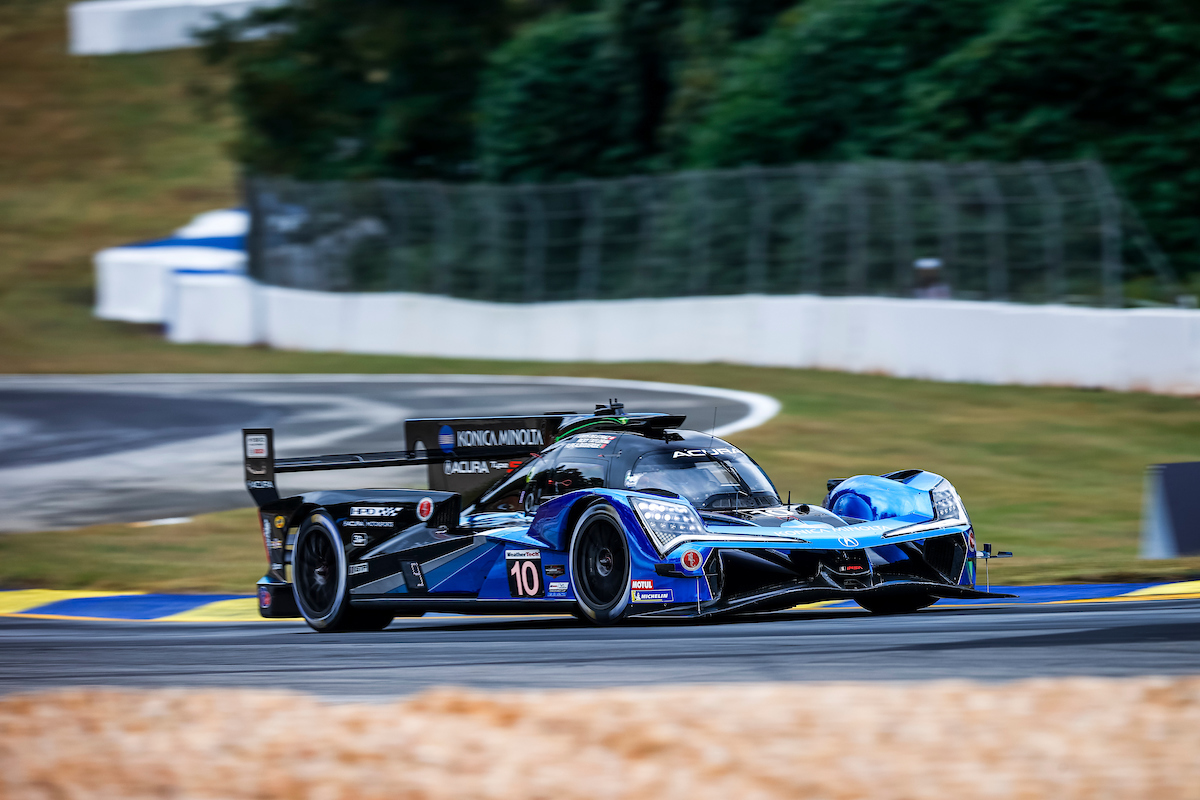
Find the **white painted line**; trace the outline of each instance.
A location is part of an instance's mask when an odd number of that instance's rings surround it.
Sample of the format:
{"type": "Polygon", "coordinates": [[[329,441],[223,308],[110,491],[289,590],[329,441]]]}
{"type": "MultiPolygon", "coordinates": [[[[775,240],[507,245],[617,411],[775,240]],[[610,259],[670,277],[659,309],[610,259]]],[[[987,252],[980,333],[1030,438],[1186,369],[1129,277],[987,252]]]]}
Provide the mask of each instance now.
{"type": "MultiPolygon", "coordinates": [[[[713,435],[725,436],[762,425],[780,412],[782,406],[776,399],[762,394],[714,387],[598,377],[525,376],[520,375],[354,374],[323,373],[311,374],[256,374],[248,373],[214,374],[187,373],[173,374],[152,373],[147,374],[75,375],[14,375],[0,376],[0,388],[47,387],[84,391],[104,386],[180,384],[211,385],[215,382],[230,384],[276,383],[283,384],[320,383],[436,383],[481,385],[494,384],[509,384],[587,387],[593,386],[617,389],[668,392],[735,401],[747,405],[750,411],[745,417],[717,427],[713,435]]],[[[704,428],[703,420],[692,420],[700,429],[704,428]]]]}

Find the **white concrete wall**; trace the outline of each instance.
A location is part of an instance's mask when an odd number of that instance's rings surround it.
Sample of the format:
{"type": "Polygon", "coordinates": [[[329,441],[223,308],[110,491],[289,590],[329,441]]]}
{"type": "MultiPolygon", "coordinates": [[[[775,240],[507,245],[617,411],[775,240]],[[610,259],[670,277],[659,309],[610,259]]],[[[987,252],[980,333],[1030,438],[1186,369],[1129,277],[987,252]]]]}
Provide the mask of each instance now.
{"type": "Polygon", "coordinates": [[[495,304],[416,294],[335,294],[262,286],[240,277],[202,296],[203,275],[181,285],[168,333],[173,341],[257,341],[280,349],[520,360],[616,362],[625,361],[724,362],[771,366],[818,368],[957,382],[1088,387],[1200,395],[1200,312],[1192,310],[1120,310],[955,301],[798,296],[748,296],[526,304],[495,304]],[[239,323],[243,309],[252,309],[253,325],[239,323]]]}
{"type": "Polygon", "coordinates": [[[94,258],[96,281],[96,306],[93,313],[99,318],[141,323],[163,323],[166,319],[173,272],[179,269],[216,272],[244,272],[247,257],[244,251],[180,245],[167,247],[117,247],[99,251],[94,258]]]}
{"type": "Polygon", "coordinates": [[[77,55],[98,55],[162,50],[196,46],[193,31],[212,26],[214,15],[238,19],[255,7],[279,5],[287,0],[91,0],[72,4],[68,10],[70,53],[77,55]]]}

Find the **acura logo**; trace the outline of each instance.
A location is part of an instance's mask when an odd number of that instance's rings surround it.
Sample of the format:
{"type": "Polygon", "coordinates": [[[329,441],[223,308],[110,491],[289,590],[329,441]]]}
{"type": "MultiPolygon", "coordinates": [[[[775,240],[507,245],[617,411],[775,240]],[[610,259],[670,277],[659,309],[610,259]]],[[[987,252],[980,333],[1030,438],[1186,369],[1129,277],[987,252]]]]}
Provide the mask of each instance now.
{"type": "Polygon", "coordinates": [[[850,548],[855,548],[859,546],[859,543],[857,539],[850,537],[839,537],[838,541],[842,546],[850,548]]]}

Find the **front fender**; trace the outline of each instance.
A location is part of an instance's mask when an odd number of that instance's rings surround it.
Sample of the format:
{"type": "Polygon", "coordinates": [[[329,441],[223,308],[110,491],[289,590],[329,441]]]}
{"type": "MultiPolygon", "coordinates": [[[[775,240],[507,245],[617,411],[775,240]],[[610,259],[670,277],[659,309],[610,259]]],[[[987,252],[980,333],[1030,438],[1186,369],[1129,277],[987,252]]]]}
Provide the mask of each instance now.
{"type": "Polygon", "coordinates": [[[631,542],[637,549],[654,552],[628,497],[629,492],[605,489],[582,489],[550,500],[539,507],[529,528],[529,536],[552,550],[563,551],[569,549],[571,532],[585,509],[596,502],[606,501],[613,506],[633,541],[631,542]]]}

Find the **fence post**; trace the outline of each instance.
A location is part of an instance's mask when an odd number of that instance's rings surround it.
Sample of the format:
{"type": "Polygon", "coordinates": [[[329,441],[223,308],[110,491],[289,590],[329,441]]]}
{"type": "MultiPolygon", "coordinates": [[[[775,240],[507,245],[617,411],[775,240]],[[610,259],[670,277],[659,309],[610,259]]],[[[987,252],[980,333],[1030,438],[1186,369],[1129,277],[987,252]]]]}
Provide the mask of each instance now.
{"type": "Polygon", "coordinates": [[[987,210],[988,295],[991,299],[1006,300],[1009,295],[1009,282],[1006,240],[1007,224],[1003,198],[993,172],[987,163],[977,162],[968,166],[978,176],[981,191],[987,210]]]}
{"type": "Polygon", "coordinates": [[[749,195],[753,198],[750,210],[750,223],[747,239],[746,268],[746,281],[745,288],[748,293],[757,294],[765,291],[767,271],[767,256],[770,232],[770,199],[763,182],[762,168],[756,167],[747,167],[743,172],[749,195]]]}
{"type": "Polygon", "coordinates": [[[406,207],[401,195],[401,183],[394,180],[381,180],[380,189],[387,216],[389,249],[387,285],[393,290],[402,291],[406,289],[406,247],[408,229],[406,207]]]}
{"type": "MultiPolygon", "coordinates": [[[[958,238],[957,200],[943,165],[937,162],[926,162],[925,169],[937,197],[939,237],[939,254],[943,263],[942,272],[944,278],[952,274],[957,278],[961,266],[958,262],[959,253],[958,238]]],[[[961,285],[961,281],[949,281],[952,294],[956,292],[956,284],[961,285]]]]}
{"type": "Polygon", "coordinates": [[[646,296],[646,282],[652,278],[653,262],[654,231],[656,224],[656,212],[654,200],[654,187],[651,179],[645,176],[632,179],[640,208],[637,253],[635,264],[635,273],[633,277],[633,294],[637,297],[646,296]]]}
{"type": "Polygon", "coordinates": [[[424,185],[428,185],[434,211],[433,215],[435,264],[434,290],[436,294],[449,295],[453,290],[454,249],[452,211],[446,196],[446,187],[441,183],[430,181],[424,185]]]}
{"type": "Polygon", "coordinates": [[[1097,198],[1100,215],[1101,249],[1101,272],[1104,304],[1110,307],[1122,307],[1124,303],[1123,297],[1121,209],[1117,194],[1104,168],[1095,161],[1086,161],[1084,167],[1097,198]]]}
{"type": "Polygon", "coordinates": [[[849,227],[847,235],[847,283],[851,294],[862,295],[867,291],[869,220],[869,210],[863,189],[864,175],[858,164],[846,164],[843,173],[847,186],[845,194],[849,227]]]}
{"type": "Polygon", "coordinates": [[[688,276],[687,287],[689,295],[701,295],[707,290],[710,267],[712,226],[711,209],[707,187],[707,174],[701,170],[687,176],[692,188],[690,192],[691,218],[690,254],[692,263],[688,276]]]}
{"type": "Polygon", "coordinates": [[[904,297],[911,296],[913,292],[912,282],[914,261],[913,230],[910,211],[911,199],[906,168],[904,164],[897,162],[890,162],[884,167],[890,177],[889,186],[892,202],[892,211],[894,258],[894,294],[904,297]]]}
{"type": "Polygon", "coordinates": [[[475,288],[475,296],[482,300],[494,302],[498,296],[497,281],[503,270],[503,250],[501,236],[501,218],[499,213],[498,200],[499,188],[488,184],[478,184],[473,187],[474,203],[482,221],[477,230],[480,241],[486,254],[479,260],[483,273],[475,288]]]}
{"type": "Polygon", "coordinates": [[[797,167],[796,175],[801,191],[801,238],[802,262],[800,288],[803,293],[819,294],[821,283],[821,229],[822,215],[819,188],[821,184],[821,168],[813,164],[803,164],[797,167]]]}
{"type": "Polygon", "coordinates": [[[1052,302],[1064,302],[1066,293],[1066,286],[1063,256],[1064,252],[1063,237],[1063,204],[1061,198],[1041,161],[1032,161],[1025,164],[1028,176],[1034,188],[1042,214],[1042,231],[1043,258],[1046,270],[1046,288],[1048,299],[1052,302]]]}
{"type": "Polygon", "coordinates": [[[521,194],[526,213],[526,242],[524,288],[525,297],[521,299],[526,302],[533,302],[541,298],[543,285],[546,241],[546,225],[543,202],[537,192],[538,186],[526,185],[521,188],[521,194]]]}
{"type": "Polygon", "coordinates": [[[601,216],[597,187],[595,181],[582,181],[576,184],[584,212],[580,252],[579,272],[577,287],[577,297],[581,299],[594,299],[597,295],[603,230],[603,220],[601,216]]]}

